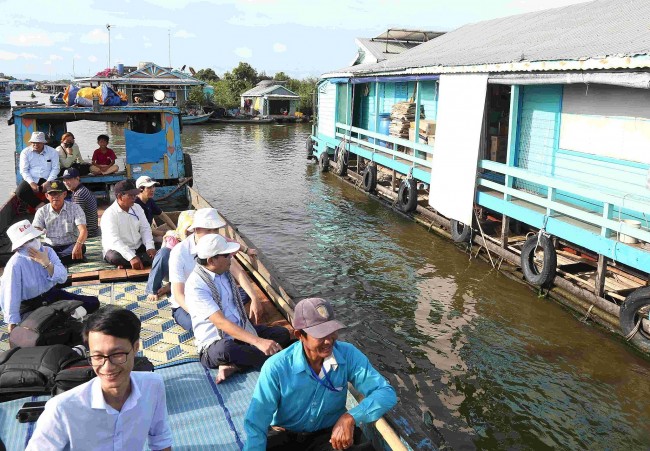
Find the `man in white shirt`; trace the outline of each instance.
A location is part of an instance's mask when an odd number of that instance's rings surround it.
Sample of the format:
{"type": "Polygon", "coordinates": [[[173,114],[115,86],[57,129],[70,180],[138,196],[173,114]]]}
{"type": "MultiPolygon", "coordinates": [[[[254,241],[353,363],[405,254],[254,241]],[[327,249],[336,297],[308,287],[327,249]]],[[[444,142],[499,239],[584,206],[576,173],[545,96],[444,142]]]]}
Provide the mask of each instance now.
{"type": "Polygon", "coordinates": [[[237,243],[227,242],[225,238],[217,234],[209,234],[201,238],[197,244],[197,264],[186,282],[185,299],[191,318],[193,331],[197,342],[201,363],[207,368],[219,368],[216,384],[222,382],[234,372],[247,369],[260,369],[268,357],[280,351],[290,343],[290,334],[285,327],[270,327],[252,324],[246,314],[240,294],[229,271],[232,256],[241,246],[237,243]]]}
{"type": "Polygon", "coordinates": [[[29,146],[22,150],[20,154],[19,171],[23,180],[18,186],[16,190],[16,194],[20,200],[35,209],[41,207],[44,203],[43,199],[38,197],[36,193],[44,192],[43,187],[48,185],[57,178],[59,170],[59,157],[57,151],[53,148],[46,145],[46,138],[43,132],[35,131],[32,135],[29,146]]]}
{"type": "Polygon", "coordinates": [[[171,451],[172,433],[168,423],[164,382],[161,376],[155,373],[133,372],[134,359],[139,347],[141,322],[132,311],[107,305],[90,316],[85,321],[83,335],[89,350],[88,359],[98,377],[49,400],[38,422],[26,449],[30,451],[67,450],[142,450],[147,440],[150,450],[171,451]]]}
{"type": "MultiPolygon", "coordinates": [[[[219,229],[225,227],[226,223],[219,215],[217,210],[213,208],[204,208],[196,210],[191,227],[186,228],[188,233],[193,233],[171,250],[168,266],[169,280],[171,284],[172,296],[169,300],[172,306],[172,315],[178,325],[187,330],[192,330],[192,322],[185,301],[185,283],[196,265],[196,243],[205,235],[219,233],[219,229]]],[[[240,286],[240,294],[245,304],[250,297],[250,316],[254,324],[262,320],[263,308],[243,269],[238,263],[234,262],[230,269],[232,275],[240,286]]],[[[242,251],[253,257],[258,254],[255,249],[247,248],[242,251]]]]}
{"type": "Polygon", "coordinates": [[[104,258],[107,262],[121,268],[142,269],[146,266],[150,266],[152,260],[156,253],[150,225],[142,208],[135,203],[135,199],[140,190],[136,188],[135,183],[132,179],[127,179],[117,183],[114,188],[116,200],[102,215],[100,227],[102,232],[102,243],[104,258]]]}

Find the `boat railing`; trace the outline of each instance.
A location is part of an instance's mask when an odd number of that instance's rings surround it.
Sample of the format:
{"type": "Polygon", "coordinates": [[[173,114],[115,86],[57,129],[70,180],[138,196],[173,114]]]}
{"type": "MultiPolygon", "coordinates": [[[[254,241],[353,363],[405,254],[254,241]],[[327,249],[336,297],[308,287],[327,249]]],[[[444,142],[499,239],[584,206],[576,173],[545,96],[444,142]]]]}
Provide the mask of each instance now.
{"type": "MultiPolygon", "coordinates": [[[[650,272],[650,257],[646,243],[650,243],[649,219],[645,213],[650,212],[650,196],[632,192],[618,192],[614,190],[556,177],[534,173],[528,170],[488,160],[479,160],[479,168],[504,175],[504,183],[499,183],[484,177],[478,172],[477,186],[483,188],[477,191],[477,202],[490,208],[488,196],[481,197],[481,191],[497,192],[504,203],[499,211],[516,219],[517,209],[524,206],[542,218],[541,229],[556,220],[586,229],[593,233],[569,236],[565,238],[626,264],[650,272]],[[515,180],[544,187],[546,193],[533,192],[513,185],[515,180]],[[635,211],[646,223],[632,225],[626,221],[635,211]],[[640,241],[641,245],[628,246],[620,239],[622,236],[635,238],[640,241]],[[585,207],[585,202],[572,202],[571,199],[584,199],[591,208],[585,207]]],[[[525,222],[531,223],[529,216],[525,222]]],[[[562,237],[560,232],[555,235],[562,237]]]]}
{"type": "Polygon", "coordinates": [[[412,168],[414,177],[426,183],[430,183],[430,175],[432,164],[433,147],[426,144],[418,143],[401,138],[371,131],[341,123],[336,123],[336,139],[345,140],[354,145],[353,152],[358,155],[407,175],[412,168]]]}

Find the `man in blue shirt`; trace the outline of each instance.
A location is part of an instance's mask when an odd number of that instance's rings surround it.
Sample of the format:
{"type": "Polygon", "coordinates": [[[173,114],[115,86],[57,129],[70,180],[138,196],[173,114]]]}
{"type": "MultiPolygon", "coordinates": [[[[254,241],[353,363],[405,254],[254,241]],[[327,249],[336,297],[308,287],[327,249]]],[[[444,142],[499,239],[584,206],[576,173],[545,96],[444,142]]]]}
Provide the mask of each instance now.
{"type": "Polygon", "coordinates": [[[293,324],[298,342],[268,359],[262,368],[244,424],[247,435],[245,450],[294,450],[298,451],[343,450],[373,450],[371,443],[360,444],[362,434],[357,426],[361,423],[374,422],[395,405],[397,400],[395,391],[386,380],[371,364],[365,355],[351,344],[337,341],[337,332],[345,326],[335,319],[332,307],[325,299],[309,298],[301,301],[296,305],[293,324]],[[347,385],[349,381],[365,397],[354,409],[346,410],[347,385]]]}

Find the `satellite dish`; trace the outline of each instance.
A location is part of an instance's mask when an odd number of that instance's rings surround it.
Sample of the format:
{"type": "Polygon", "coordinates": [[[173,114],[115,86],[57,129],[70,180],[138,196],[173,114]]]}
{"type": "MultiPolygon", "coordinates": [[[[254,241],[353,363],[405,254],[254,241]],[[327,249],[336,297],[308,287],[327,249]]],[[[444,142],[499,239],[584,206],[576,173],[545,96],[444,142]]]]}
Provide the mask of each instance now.
{"type": "Polygon", "coordinates": [[[153,95],[153,96],[156,101],[161,102],[163,101],[165,97],[165,93],[161,90],[156,90],[153,95]]]}

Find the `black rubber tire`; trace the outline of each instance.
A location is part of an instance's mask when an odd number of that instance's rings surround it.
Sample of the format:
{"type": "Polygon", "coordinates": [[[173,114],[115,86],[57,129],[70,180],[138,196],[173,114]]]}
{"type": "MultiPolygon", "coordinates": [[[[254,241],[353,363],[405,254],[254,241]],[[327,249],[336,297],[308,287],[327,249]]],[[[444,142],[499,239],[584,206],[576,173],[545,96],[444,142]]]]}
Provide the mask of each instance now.
{"type": "Polygon", "coordinates": [[[334,162],[336,163],[335,174],[339,176],[345,176],[347,173],[349,158],[349,151],[342,149],[340,145],[335,149],[334,156],[334,162]]]}
{"type": "Polygon", "coordinates": [[[320,155],[318,160],[319,164],[319,168],[321,172],[325,172],[329,171],[329,161],[330,161],[328,152],[327,151],[323,151],[320,155]]]}
{"type": "Polygon", "coordinates": [[[377,167],[373,165],[370,165],[365,168],[363,175],[363,184],[365,192],[375,192],[377,185],[377,167]]]}
{"type": "Polygon", "coordinates": [[[313,151],[314,153],[314,143],[311,137],[308,137],[306,143],[306,156],[308,160],[310,160],[314,158],[313,151]]]}
{"type": "MultiPolygon", "coordinates": [[[[644,287],[636,290],[629,295],[621,306],[619,316],[621,330],[624,336],[629,335],[636,325],[638,318],[637,313],[640,308],[650,305],[650,287],[644,287]]],[[[650,352],[650,336],[640,327],[637,332],[630,341],[644,352],[650,352]]]]}
{"type": "Polygon", "coordinates": [[[557,256],[552,239],[546,235],[542,235],[539,241],[539,247],[543,252],[543,264],[541,270],[535,266],[534,259],[535,248],[537,247],[538,235],[533,235],[526,240],[521,252],[521,266],[525,279],[530,283],[542,287],[548,287],[552,282],[556,276],[557,256]]]}
{"type": "Polygon", "coordinates": [[[451,235],[453,240],[457,243],[466,243],[471,241],[472,233],[473,232],[472,227],[458,221],[452,219],[450,222],[451,235]]]}
{"type": "Polygon", "coordinates": [[[192,187],[194,182],[193,175],[193,169],[191,157],[189,154],[185,153],[183,155],[183,160],[185,171],[184,177],[189,178],[187,177],[192,177],[192,178],[188,183],[189,186],[192,187]]]}
{"type": "Polygon", "coordinates": [[[413,211],[417,208],[417,182],[413,179],[406,179],[402,180],[398,193],[398,204],[400,208],[403,212],[409,213],[413,211]]]}

